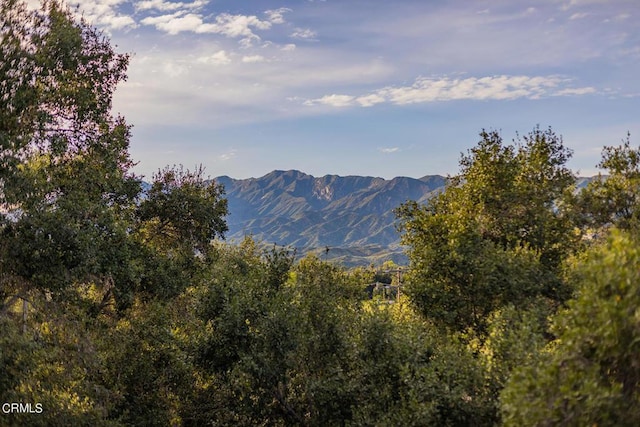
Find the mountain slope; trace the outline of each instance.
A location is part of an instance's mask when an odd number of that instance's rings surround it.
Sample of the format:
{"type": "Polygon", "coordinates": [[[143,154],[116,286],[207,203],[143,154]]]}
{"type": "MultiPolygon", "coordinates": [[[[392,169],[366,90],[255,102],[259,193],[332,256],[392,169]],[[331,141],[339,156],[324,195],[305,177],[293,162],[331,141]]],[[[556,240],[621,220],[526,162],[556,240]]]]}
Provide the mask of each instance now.
{"type": "Polygon", "coordinates": [[[416,179],[404,177],[398,177],[390,180],[374,177],[328,175],[317,178],[299,171],[274,171],[262,177],[238,180],[223,176],[214,179],[225,187],[230,213],[227,219],[229,229],[228,240],[239,240],[248,235],[265,242],[294,247],[302,254],[311,251],[323,251],[329,246],[328,258],[336,258],[347,264],[366,263],[392,259],[398,263],[404,260],[399,243],[399,236],[395,228],[395,217],[393,210],[407,200],[425,201],[444,186],[446,178],[436,175],[416,179]]]}

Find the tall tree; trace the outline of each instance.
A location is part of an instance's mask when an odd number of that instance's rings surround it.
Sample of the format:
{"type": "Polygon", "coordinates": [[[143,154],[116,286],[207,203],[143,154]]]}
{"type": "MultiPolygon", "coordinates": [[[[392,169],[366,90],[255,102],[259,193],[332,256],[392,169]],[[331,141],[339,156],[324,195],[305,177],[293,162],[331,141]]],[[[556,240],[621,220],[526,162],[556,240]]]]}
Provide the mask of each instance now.
{"type": "Polygon", "coordinates": [[[42,11],[30,11],[17,0],[3,0],[0,9],[2,38],[0,130],[0,202],[2,206],[2,261],[6,284],[28,283],[37,289],[60,290],[77,280],[95,277],[110,281],[117,276],[120,285],[128,281],[117,251],[126,250],[126,234],[135,200],[140,190],[139,180],[129,171],[133,165],[128,152],[130,129],[122,117],[111,115],[111,101],[116,85],[124,79],[129,56],[115,53],[108,41],[99,32],[82,21],[77,22],[67,10],[55,1],[44,3],[42,11]]]}
{"type": "Polygon", "coordinates": [[[29,289],[40,289],[59,294],[75,282],[94,281],[102,286],[106,304],[115,296],[121,306],[129,304],[135,292],[142,290],[153,296],[175,295],[188,284],[188,269],[197,263],[195,253],[206,254],[211,239],[224,235],[227,207],[221,186],[204,180],[202,168],[192,172],[170,167],[157,174],[146,197],[141,196],[141,180],[130,171],[134,165],[129,156],[130,127],[123,118],[112,113],[112,97],[117,85],[125,79],[129,56],[116,53],[102,34],[55,1],[43,3],[42,11],[29,11],[18,0],[2,0],[1,78],[0,149],[0,202],[2,209],[0,256],[8,296],[29,289]]]}
{"type": "Polygon", "coordinates": [[[171,249],[181,245],[192,251],[207,252],[210,247],[210,241],[217,237],[223,237],[228,228],[224,219],[227,214],[227,200],[222,197],[224,189],[213,181],[204,179],[204,170],[201,165],[192,172],[181,167],[168,167],[156,174],[152,185],[138,209],[138,216],[144,224],[147,241],[155,241],[156,245],[171,249]]]}
{"type": "Polygon", "coordinates": [[[460,173],[451,178],[447,189],[424,206],[409,201],[397,210],[404,243],[409,246],[409,255],[412,266],[408,289],[411,299],[425,315],[450,328],[464,330],[469,327],[483,329],[487,317],[493,310],[509,303],[518,304],[540,294],[560,301],[568,296],[557,275],[562,260],[572,249],[578,240],[562,202],[564,195],[571,191],[575,179],[565,164],[571,154],[562,141],[551,129],[543,130],[537,127],[531,133],[517,140],[514,145],[505,145],[499,133],[481,131],[481,141],[460,160],[460,173]]]}

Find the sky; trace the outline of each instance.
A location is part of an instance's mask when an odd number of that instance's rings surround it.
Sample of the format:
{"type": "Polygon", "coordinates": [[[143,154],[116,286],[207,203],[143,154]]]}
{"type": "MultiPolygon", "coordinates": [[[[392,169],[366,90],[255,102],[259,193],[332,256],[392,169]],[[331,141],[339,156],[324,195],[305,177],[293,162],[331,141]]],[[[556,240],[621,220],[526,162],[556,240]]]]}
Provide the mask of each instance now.
{"type": "Polygon", "coordinates": [[[208,176],[259,177],[275,169],[297,169],[319,177],[328,174],[391,177],[457,173],[459,157],[478,142],[481,129],[500,131],[506,143],[538,126],[551,127],[574,153],[569,165],[579,176],[594,175],[604,145],[619,145],[630,131],[633,145],[640,145],[640,0],[497,0],[487,1],[449,0],[206,0],[184,1],[71,0],[84,17],[107,34],[119,52],[132,54],[127,81],[119,86],[114,99],[114,112],[122,114],[133,127],[130,151],[138,173],[148,177],[166,165],[181,164],[190,169],[203,164],[208,176]]]}

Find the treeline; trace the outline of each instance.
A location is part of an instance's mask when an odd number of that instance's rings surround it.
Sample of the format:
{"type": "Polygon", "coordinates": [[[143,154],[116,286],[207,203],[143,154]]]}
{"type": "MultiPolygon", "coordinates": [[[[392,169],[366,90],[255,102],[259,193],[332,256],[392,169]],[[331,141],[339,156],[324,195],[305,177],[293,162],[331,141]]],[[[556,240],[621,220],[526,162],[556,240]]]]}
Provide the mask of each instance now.
{"type": "Polygon", "coordinates": [[[227,207],[222,188],[206,180],[203,171],[171,167],[158,172],[144,195],[129,156],[130,125],[110,112],[113,90],[126,76],[128,57],[115,52],[105,37],[55,2],[47,2],[41,11],[31,12],[18,0],[0,0],[0,405],[0,425],[60,426],[181,425],[354,425],[472,425],[640,425],[640,243],[639,238],[640,150],[632,148],[628,137],[621,145],[605,148],[600,166],[606,173],[578,192],[575,177],[566,164],[572,154],[552,130],[538,128],[506,145],[498,132],[481,132],[479,143],[460,159],[460,170],[444,192],[424,206],[409,202],[398,208],[399,226],[411,263],[400,302],[391,305],[368,299],[365,287],[377,274],[368,268],[348,270],[311,256],[296,262],[287,248],[263,247],[249,239],[237,246],[223,244],[227,207]]]}
{"type": "Polygon", "coordinates": [[[552,130],[536,129],[508,145],[497,132],[481,132],[479,143],[460,159],[460,170],[445,191],[422,207],[410,201],[397,209],[404,243],[408,246],[412,268],[407,291],[413,307],[433,327],[464,346],[482,366],[486,389],[495,407],[495,422],[507,425],[572,425],[629,426],[639,424],[640,346],[640,267],[638,231],[640,208],[640,150],[631,147],[629,136],[618,146],[605,147],[600,165],[607,175],[595,177],[585,189],[577,191],[575,175],[565,166],[572,153],[552,130]]]}

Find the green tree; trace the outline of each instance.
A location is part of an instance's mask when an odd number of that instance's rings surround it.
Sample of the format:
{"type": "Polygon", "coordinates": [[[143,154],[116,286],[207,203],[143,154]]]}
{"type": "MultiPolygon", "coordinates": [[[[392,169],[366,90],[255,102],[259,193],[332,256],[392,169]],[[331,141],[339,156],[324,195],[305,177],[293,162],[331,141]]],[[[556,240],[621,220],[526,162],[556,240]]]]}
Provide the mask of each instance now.
{"type": "Polygon", "coordinates": [[[547,300],[541,299],[524,307],[506,306],[492,313],[488,320],[487,337],[475,350],[486,371],[488,385],[491,389],[494,401],[497,402],[500,393],[511,376],[513,370],[531,363],[536,359],[552,337],[548,331],[549,327],[548,318],[554,313],[554,308],[547,300]]]}
{"type": "Polygon", "coordinates": [[[353,388],[357,391],[350,425],[409,426],[436,425],[441,426],[476,426],[495,425],[498,415],[496,401],[485,383],[485,369],[467,346],[454,338],[443,334],[405,305],[398,304],[389,309],[378,307],[360,314],[353,342],[357,353],[350,374],[353,379],[353,388]]]}
{"type": "Polygon", "coordinates": [[[211,241],[217,237],[223,237],[228,228],[224,219],[227,214],[227,201],[223,197],[224,189],[212,180],[205,180],[202,165],[192,172],[176,166],[172,168],[168,167],[154,175],[152,185],[138,209],[138,215],[143,224],[146,239],[157,244],[153,246],[163,247],[166,252],[178,247],[185,247],[189,250],[205,253],[210,249],[211,241]]]}
{"type": "Polygon", "coordinates": [[[562,198],[573,189],[574,178],[565,164],[571,153],[553,131],[535,128],[531,133],[519,139],[515,145],[504,145],[498,132],[480,132],[481,140],[460,162],[460,174],[451,178],[447,189],[423,206],[413,202],[404,203],[397,211],[404,244],[408,245],[412,268],[407,289],[410,297],[422,313],[444,326],[462,331],[469,327],[482,331],[487,317],[492,311],[510,303],[520,304],[538,295],[561,301],[570,295],[558,277],[562,260],[577,246],[578,238],[562,198]]]}
{"type": "Polygon", "coordinates": [[[171,298],[176,296],[187,287],[201,279],[204,270],[209,262],[212,262],[212,241],[217,237],[224,237],[227,227],[225,220],[227,213],[227,200],[223,198],[224,189],[214,181],[205,179],[203,167],[199,167],[193,172],[176,166],[166,168],[154,175],[153,183],[136,209],[136,224],[133,239],[136,244],[135,260],[141,271],[138,290],[149,298],[171,298]]]}
{"type": "Polygon", "coordinates": [[[501,396],[503,417],[506,425],[571,425],[631,426],[640,424],[640,331],[638,324],[640,300],[640,274],[638,268],[640,264],[640,244],[636,238],[616,230],[605,244],[592,249],[577,262],[572,272],[572,279],[578,288],[576,299],[569,301],[568,308],[553,319],[552,331],[557,337],[539,357],[513,373],[501,396]]]}
{"type": "MultiPolygon", "coordinates": [[[[189,405],[197,379],[194,366],[188,354],[190,347],[182,331],[192,333],[197,336],[197,331],[187,328],[195,314],[187,312],[180,312],[158,301],[153,301],[146,304],[138,303],[129,308],[125,317],[103,332],[100,351],[104,361],[105,378],[104,385],[115,394],[105,418],[126,425],[164,426],[169,425],[181,425],[191,416],[191,410],[198,411],[189,405]]],[[[180,302],[174,301],[174,305],[180,305],[180,302]]]]}
{"type": "Polygon", "coordinates": [[[640,217],[640,149],[632,148],[629,134],[620,146],[607,146],[603,149],[601,162],[597,166],[606,171],[604,176],[600,173],[577,198],[585,225],[596,230],[613,225],[621,229],[637,228],[640,217]]]}
{"type": "Polygon", "coordinates": [[[131,172],[133,163],[129,157],[130,128],[122,117],[112,115],[111,102],[116,85],[124,79],[129,56],[116,53],[103,35],[55,1],[45,3],[40,11],[30,11],[18,0],[0,0],[0,243],[0,375],[0,397],[3,402],[42,402],[46,411],[38,418],[23,413],[14,419],[3,418],[0,423],[24,425],[91,425],[146,424],[165,425],[182,420],[192,398],[191,384],[193,348],[174,320],[181,317],[183,327],[196,337],[201,324],[194,315],[178,317],[172,303],[182,308],[189,290],[204,278],[203,265],[212,260],[211,240],[224,234],[226,206],[221,187],[204,181],[201,169],[195,172],[168,169],[158,175],[146,199],[141,193],[141,180],[131,172]]]}
{"type": "Polygon", "coordinates": [[[252,240],[247,238],[238,247],[215,245],[215,262],[210,265],[206,278],[198,291],[197,316],[206,326],[203,334],[196,344],[194,353],[195,361],[201,372],[206,386],[199,389],[194,400],[195,409],[191,422],[196,425],[201,425],[213,419],[223,425],[246,425],[269,424],[276,425],[285,421],[295,422],[290,408],[282,395],[291,353],[296,344],[294,337],[295,324],[292,318],[296,313],[292,309],[288,292],[284,288],[293,260],[286,249],[274,247],[270,250],[262,249],[252,240]]]}
{"type": "Polygon", "coordinates": [[[126,265],[115,248],[126,248],[125,240],[135,200],[140,190],[139,180],[129,172],[133,165],[128,153],[130,130],[124,119],[111,114],[111,101],[116,85],[125,78],[128,56],[117,54],[99,32],[82,21],[76,22],[68,11],[56,2],[47,2],[41,12],[27,11],[24,5],[14,0],[2,0],[2,59],[0,67],[2,85],[0,123],[0,201],[2,213],[0,257],[7,286],[17,292],[26,283],[31,287],[58,292],[76,281],[99,277],[101,282],[126,287],[131,281],[126,265]]]}

